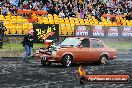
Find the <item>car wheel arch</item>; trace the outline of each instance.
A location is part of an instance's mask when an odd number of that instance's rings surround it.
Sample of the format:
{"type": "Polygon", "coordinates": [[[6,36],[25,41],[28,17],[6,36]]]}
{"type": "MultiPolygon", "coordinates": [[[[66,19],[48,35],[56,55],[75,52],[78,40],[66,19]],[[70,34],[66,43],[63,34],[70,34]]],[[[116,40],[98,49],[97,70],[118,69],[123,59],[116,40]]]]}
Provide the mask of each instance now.
{"type": "Polygon", "coordinates": [[[62,56],[62,60],[64,56],[69,55],[70,55],[73,61],[73,55],[70,53],[66,53],[62,56]]]}
{"type": "Polygon", "coordinates": [[[71,52],[67,52],[63,54],[62,57],[62,58],[66,55],[70,55],[72,58],[73,60],[74,56],[71,52]]]}
{"type": "Polygon", "coordinates": [[[102,53],[100,56],[100,57],[105,56],[107,59],[108,61],[109,57],[108,53],[104,52],[106,53],[102,53]]]}

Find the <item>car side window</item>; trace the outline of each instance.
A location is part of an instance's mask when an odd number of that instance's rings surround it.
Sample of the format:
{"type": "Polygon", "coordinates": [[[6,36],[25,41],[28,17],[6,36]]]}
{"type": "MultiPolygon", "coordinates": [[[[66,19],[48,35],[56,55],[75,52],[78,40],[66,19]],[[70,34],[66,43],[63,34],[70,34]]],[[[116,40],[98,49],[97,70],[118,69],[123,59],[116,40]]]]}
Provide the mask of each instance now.
{"type": "Polygon", "coordinates": [[[83,39],[81,43],[82,46],[85,47],[90,47],[90,43],[89,39],[83,39]]]}
{"type": "Polygon", "coordinates": [[[95,39],[93,39],[92,41],[91,39],[91,44],[92,48],[103,48],[104,47],[101,42],[100,42],[95,39]]]}

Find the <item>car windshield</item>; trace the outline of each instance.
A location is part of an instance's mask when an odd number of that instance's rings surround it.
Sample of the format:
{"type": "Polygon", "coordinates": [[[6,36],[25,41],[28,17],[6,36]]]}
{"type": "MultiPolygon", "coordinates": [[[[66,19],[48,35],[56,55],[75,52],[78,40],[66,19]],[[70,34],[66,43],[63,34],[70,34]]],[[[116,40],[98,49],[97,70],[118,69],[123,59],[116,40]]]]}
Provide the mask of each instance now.
{"type": "Polygon", "coordinates": [[[81,42],[81,40],[77,38],[66,38],[61,44],[61,46],[73,46],[74,47],[80,44],[81,42]]]}

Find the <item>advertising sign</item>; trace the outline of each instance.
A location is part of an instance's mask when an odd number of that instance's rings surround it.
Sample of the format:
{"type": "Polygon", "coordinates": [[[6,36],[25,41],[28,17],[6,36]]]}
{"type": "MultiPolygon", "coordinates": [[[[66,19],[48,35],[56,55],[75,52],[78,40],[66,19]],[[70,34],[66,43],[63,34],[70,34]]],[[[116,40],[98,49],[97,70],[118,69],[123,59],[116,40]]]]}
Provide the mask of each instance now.
{"type": "Polygon", "coordinates": [[[96,36],[94,37],[100,36],[98,37],[104,36],[104,29],[103,31],[102,26],[95,26],[93,30],[93,36],[96,36]]]}
{"type": "Polygon", "coordinates": [[[122,31],[122,36],[125,37],[132,37],[132,27],[124,27],[122,31]]]}
{"type": "Polygon", "coordinates": [[[81,36],[86,37],[91,35],[89,35],[90,31],[90,28],[87,26],[76,26],[75,29],[75,36],[81,36]]]}
{"type": "Polygon", "coordinates": [[[33,27],[34,32],[34,36],[35,42],[42,42],[47,39],[50,40],[56,40],[57,41],[59,37],[59,25],[43,24],[34,24],[33,27]]]}
{"type": "Polygon", "coordinates": [[[118,32],[118,27],[110,27],[108,31],[108,37],[118,37],[119,33],[118,32]]]}
{"type": "Polygon", "coordinates": [[[74,29],[75,31],[75,36],[90,37],[97,37],[112,38],[128,38],[128,37],[132,38],[132,27],[128,26],[109,26],[111,27],[107,26],[91,26],[87,25],[83,26],[84,25],[80,26],[82,25],[78,26],[73,27],[76,29],[74,29]]]}

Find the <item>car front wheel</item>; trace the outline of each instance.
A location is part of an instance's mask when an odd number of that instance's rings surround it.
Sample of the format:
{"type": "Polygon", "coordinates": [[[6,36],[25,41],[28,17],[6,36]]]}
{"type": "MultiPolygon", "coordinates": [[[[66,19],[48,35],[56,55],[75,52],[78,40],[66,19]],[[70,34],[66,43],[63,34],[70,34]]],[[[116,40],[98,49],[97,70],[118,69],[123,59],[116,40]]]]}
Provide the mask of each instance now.
{"type": "Polygon", "coordinates": [[[72,62],[72,57],[70,55],[66,55],[62,58],[62,62],[61,62],[63,66],[67,67],[71,66],[72,62]]]}

